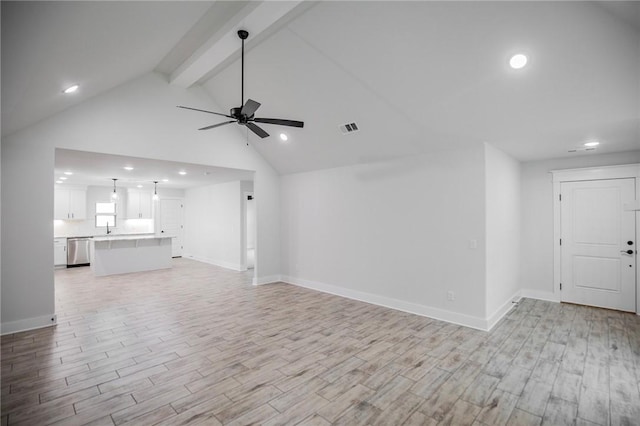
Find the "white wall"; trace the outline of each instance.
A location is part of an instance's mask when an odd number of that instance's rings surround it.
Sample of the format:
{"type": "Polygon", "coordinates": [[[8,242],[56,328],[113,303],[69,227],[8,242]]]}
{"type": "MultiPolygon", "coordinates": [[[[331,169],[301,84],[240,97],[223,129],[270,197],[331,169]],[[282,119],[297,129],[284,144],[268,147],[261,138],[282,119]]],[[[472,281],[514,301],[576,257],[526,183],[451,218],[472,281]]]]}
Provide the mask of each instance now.
{"type": "Polygon", "coordinates": [[[598,166],[629,164],[640,162],[640,151],[606,154],[589,154],[568,158],[522,163],[522,184],[521,261],[521,275],[520,282],[525,296],[554,300],[553,288],[553,192],[551,170],[567,169],[598,166]]]}
{"type": "MultiPolygon", "coordinates": [[[[2,222],[2,181],[1,164],[2,150],[0,144],[0,225],[2,222]]],[[[0,226],[0,290],[2,289],[2,272],[1,274],[2,266],[2,260],[1,262],[2,257],[1,252],[2,254],[2,226],[0,226]]],[[[2,314],[2,291],[0,291],[0,318],[2,314]]],[[[0,120],[0,128],[1,126],[1,118],[0,120]]]]}
{"type": "Polygon", "coordinates": [[[259,281],[269,281],[280,272],[279,246],[279,176],[253,148],[247,146],[242,135],[234,125],[211,132],[197,132],[204,119],[201,115],[177,109],[176,105],[184,104],[222,111],[201,88],[184,89],[170,86],[162,75],[152,73],[121,86],[2,139],[1,177],[2,189],[2,331],[6,332],[44,325],[54,311],[53,251],[53,189],[55,147],[227,167],[256,171],[254,180],[258,213],[258,247],[263,249],[257,261],[256,271],[259,281]]]}
{"type": "Polygon", "coordinates": [[[201,261],[236,270],[242,270],[242,194],[240,181],[207,186],[189,189],[185,190],[185,228],[184,257],[190,257],[201,261]]]}
{"type": "Polygon", "coordinates": [[[502,151],[485,143],[486,210],[486,314],[492,323],[500,318],[511,306],[512,299],[519,294],[520,286],[519,280],[520,258],[520,222],[521,218],[520,181],[520,163],[502,151]]]}
{"type": "Polygon", "coordinates": [[[472,150],[443,152],[382,163],[354,166],[282,176],[281,212],[283,280],[289,282],[472,326],[484,327],[485,311],[485,243],[484,148],[479,147],[472,150]],[[468,249],[470,238],[478,241],[478,249],[468,249]],[[447,291],[455,291],[456,301],[447,301],[447,291]]]}
{"type": "Polygon", "coordinates": [[[157,193],[160,198],[184,198],[185,193],[185,189],[166,188],[162,188],[158,187],[157,189],[157,193]]]}
{"type": "Polygon", "coordinates": [[[2,174],[2,253],[1,258],[2,290],[2,331],[14,329],[24,329],[47,325],[54,312],[53,259],[53,246],[51,242],[53,235],[53,171],[54,151],[53,147],[39,147],[34,144],[22,143],[7,144],[3,138],[1,170],[2,174]]]}

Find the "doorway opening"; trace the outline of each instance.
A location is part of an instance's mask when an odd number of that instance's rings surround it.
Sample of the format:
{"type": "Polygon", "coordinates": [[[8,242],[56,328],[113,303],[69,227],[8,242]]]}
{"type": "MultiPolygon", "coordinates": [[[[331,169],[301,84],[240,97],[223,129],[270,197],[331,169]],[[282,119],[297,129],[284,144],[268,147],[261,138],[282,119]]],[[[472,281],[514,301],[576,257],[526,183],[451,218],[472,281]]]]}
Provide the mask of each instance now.
{"type": "Polygon", "coordinates": [[[255,269],[256,235],[256,209],[254,196],[253,192],[246,192],[243,194],[245,209],[244,207],[245,223],[246,266],[246,269],[255,269]]]}
{"type": "MultiPolygon", "coordinates": [[[[238,271],[242,264],[239,248],[247,244],[246,226],[240,224],[246,214],[238,202],[244,191],[253,192],[254,171],[153,159],[56,148],[53,173],[57,180],[54,186],[53,248],[55,269],[67,269],[68,238],[79,237],[126,240],[131,239],[140,240],[139,236],[171,236],[171,258],[184,257],[238,271]],[[102,223],[106,220],[110,221],[108,227],[102,223]],[[109,211],[102,211],[105,206],[109,207],[109,211]]],[[[256,240],[255,213],[251,216],[252,230],[249,235],[250,247],[254,250],[250,259],[252,271],[255,276],[256,240]]],[[[129,258],[130,262],[143,261],[143,255],[139,259],[129,258]]]]}

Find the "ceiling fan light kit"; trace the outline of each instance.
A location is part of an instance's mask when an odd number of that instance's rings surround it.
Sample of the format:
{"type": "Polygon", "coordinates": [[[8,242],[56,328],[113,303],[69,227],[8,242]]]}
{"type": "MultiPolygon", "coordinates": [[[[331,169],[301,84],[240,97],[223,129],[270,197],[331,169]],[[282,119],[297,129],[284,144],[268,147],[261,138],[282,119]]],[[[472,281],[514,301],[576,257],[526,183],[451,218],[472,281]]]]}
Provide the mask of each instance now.
{"type": "Polygon", "coordinates": [[[255,117],[254,114],[261,104],[251,99],[247,99],[246,104],[244,101],[244,41],[248,38],[249,34],[246,30],[239,30],[237,34],[242,41],[241,62],[241,105],[243,106],[231,108],[229,115],[195,108],[184,106],[177,106],[179,108],[197,111],[216,115],[228,118],[231,120],[203,127],[197,130],[206,130],[211,129],[235,122],[240,125],[246,126],[250,130],[261,138],[266,138],[270,134],[254,123],[271,124],[285,126],[303,128],[304,122],[295,120],[255,117]]]}

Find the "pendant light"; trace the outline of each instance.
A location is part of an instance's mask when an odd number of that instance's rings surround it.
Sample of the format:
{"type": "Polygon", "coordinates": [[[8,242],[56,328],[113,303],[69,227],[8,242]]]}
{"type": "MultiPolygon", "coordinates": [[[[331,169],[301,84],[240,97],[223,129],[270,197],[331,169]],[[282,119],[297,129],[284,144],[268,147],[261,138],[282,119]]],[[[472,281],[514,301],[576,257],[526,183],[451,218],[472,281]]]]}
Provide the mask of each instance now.
{"type": "Polygon", "coordinates": [[[154,201],[158,201],[159,199],[159,197],[157,193],[157,185],[158,181],[153,181],[154,185],[154,190],[153,199],[154,201]]]}
{"type": "Polygon", "coordinates": [[[114,200],[114,201],[118,199],[118,196],[116,188],[116,182],[118,179],[116,178],[112,178],[113,182],[113,191],[111,195],[111,199],[114,200]]]}

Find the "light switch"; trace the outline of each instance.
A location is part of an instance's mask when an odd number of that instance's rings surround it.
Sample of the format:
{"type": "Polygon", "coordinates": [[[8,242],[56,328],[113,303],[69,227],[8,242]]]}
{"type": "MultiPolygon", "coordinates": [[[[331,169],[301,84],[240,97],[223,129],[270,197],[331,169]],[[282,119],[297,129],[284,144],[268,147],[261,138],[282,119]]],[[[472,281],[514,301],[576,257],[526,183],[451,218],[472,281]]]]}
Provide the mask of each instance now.
{"type": "Polygon", "coordinates": [[[477,241],[476,239],[473,239],[469,240],[469,249],[477,249],[477,241]]]}

